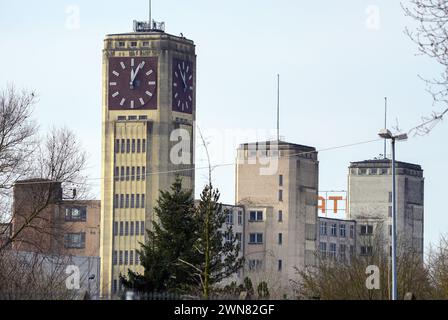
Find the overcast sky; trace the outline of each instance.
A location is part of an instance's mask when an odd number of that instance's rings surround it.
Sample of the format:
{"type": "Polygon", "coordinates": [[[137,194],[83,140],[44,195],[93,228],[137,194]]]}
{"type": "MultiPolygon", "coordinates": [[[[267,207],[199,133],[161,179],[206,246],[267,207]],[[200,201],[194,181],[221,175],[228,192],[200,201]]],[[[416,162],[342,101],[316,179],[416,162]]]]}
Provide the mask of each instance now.
{"type": "MultiPolygon", "coordinates": [[[[276,124],[276,73],[281,74],[281,135],[289,142],[309,145],[321,149],[375,139],[378,131],[383,125],[384,96],[389,98],[389,121],[406,131],[420,122],[421,117],[437,110],[418,75],[429,78],[436,77],[442,70],[433,60],[416,54],[416,47],[404,34],[405,25],[412,28],[413,22],[403,14],[399,1],[380,0],[312,1],[275,0],[220,1],[198,0],[155,0],[153,4],[153,19],[166,22],[166,32],[176,35],[182,33],[197,44],[197,121],[209,142],[213,164],[233,163],[237,143],[247,142],[248,138],[234,133],[252,129],[260,140],[272,137],[276,124]]],[[[132,31],[132,19],[146,20],[148,15],[148,1],[118,1],[114,0],[88,1],[44,1],[0,0],[0,88],[12,82],[19,88],[35,89],[41,97],[35,113],[43,132],[53,125],[64,125],[73,129],[90,155],[89,172],[95,193],[99,196],[101,140],[101,74],[102,40],[106,34],[132,31]]],[[[444,201],[448,172],[446,168],[448,124],[443,122],[427,136],[414,138],[398,145],[398,160],[421,164],[425,172],[425,244],[437,240],[440,233],[448,233],[448,219],[444,201]]],[[[320,190],[347,190],[347,168],[350,162],[374,158],[383,152],[383,142],[368,144],[320,152],[320,190]]],[[[215,185],[222,191],[222,202],[234,203],[234,166],[224,166],[213,170],[215,185]]],[[[196,195],[205,183],[206,171],[196,170],[196,195]]],[[[203,148],[197,146],[197,167],[205,166],[203,148]]]]}

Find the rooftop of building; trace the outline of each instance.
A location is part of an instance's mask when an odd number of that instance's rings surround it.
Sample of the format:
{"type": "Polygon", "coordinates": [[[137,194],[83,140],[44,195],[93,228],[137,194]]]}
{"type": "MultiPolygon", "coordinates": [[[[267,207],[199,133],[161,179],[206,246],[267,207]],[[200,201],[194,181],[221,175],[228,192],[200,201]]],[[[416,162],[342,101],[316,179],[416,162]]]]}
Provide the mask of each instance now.
{"type": "MultiPolygon", "coordinates": [[[[355,162],[351,162],[349,168],[390,168],[391,166],[391,159],[377,159],[367,160],[355,162]]],[[[396,168],[401,168],[420,171],[423,171],[420,165],[405,162],[397,161],[396,162],[396,168]]]]}
{"type": "Polygon", "coordinates": [[[309,146],[292,143],[280,140],[279,141],[275,140],[271,140],[269,141],[263,141],[247,143],[240,144],[239,149],[245,149],[249,146],[255,146],[257,150],[259,145],[269,149],[270,145],[277,146],[279,150],[294,150],[305,151],[309,152],[312,151],[316,151],[316,148],[309,146]]]}
{"type": "Polygon", "coordinates": [[[326,220],[338,222],[355,223],[356,223],[356,220],[344,219],[333,218],[318,216],[318,219],[322,220],[326,220]]]}

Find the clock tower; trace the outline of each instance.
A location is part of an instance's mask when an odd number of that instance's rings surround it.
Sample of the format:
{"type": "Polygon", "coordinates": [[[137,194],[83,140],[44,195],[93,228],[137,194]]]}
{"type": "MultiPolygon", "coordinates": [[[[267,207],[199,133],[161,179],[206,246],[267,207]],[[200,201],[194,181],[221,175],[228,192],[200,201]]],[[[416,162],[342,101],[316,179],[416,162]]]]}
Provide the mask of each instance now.
{"type": "Polygon", "coordinates": [[[164,23],[151,23],[134,21],[134,32],[128,33],[107,35],[104,41],[103,57],[102,112],[102,167],[101,200],[101,297],[109,297],[118,293],[120,289],[119,275],[127,275],[128,269],[141,273],[144,269],[140,266],[137,251],[145,240],[145,230],[150,229],[154,216],[153,210],[161,190],[167,190],[178,174],[182,179],[184,188],[194,189],[194,132],[196,88],[196,57],[194,41],[165,33],[164,23]]]}

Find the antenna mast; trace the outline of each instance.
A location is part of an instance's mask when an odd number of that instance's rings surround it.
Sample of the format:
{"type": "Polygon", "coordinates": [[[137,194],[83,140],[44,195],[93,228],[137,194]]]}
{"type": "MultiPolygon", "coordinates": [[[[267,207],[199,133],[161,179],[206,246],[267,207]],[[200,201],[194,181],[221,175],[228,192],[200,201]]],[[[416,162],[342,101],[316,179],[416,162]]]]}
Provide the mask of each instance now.
{"type": "MultiPolygon", "coordinates": [[[[387,129],[387,97],[385,97],[385,106],[384,123],[384,129],[387,129]]],[[[387,159],[387,141],[388,140],[384,139],[384,159],[387,159]]]]}
{"type": "Polygon", "coordinates": [[[151,27],[152,29],[152,2],[153,1],[149,0],[149,24],[151,27]]]}
{"type": "Polygon", "coordinates": [[[277,142],[281,141],[280,140],[280,118],[279,120],[280,112],[280,76],[281,75],[277,74],[277,142]]]}

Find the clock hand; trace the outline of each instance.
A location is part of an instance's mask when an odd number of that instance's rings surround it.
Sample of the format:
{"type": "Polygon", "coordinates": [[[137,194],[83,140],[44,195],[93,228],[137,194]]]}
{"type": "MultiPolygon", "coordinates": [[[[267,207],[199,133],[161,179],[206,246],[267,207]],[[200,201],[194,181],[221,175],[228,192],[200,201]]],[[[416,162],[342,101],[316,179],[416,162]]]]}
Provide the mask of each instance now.
{"type": "Polygon", "coordinates": [[[131,82],[133,83],[138,73],[141,68],[140,69],[141,65],[142,64],[139,64],[136,69],[135,74],[132,70],[131,75],[131,82]]]}

